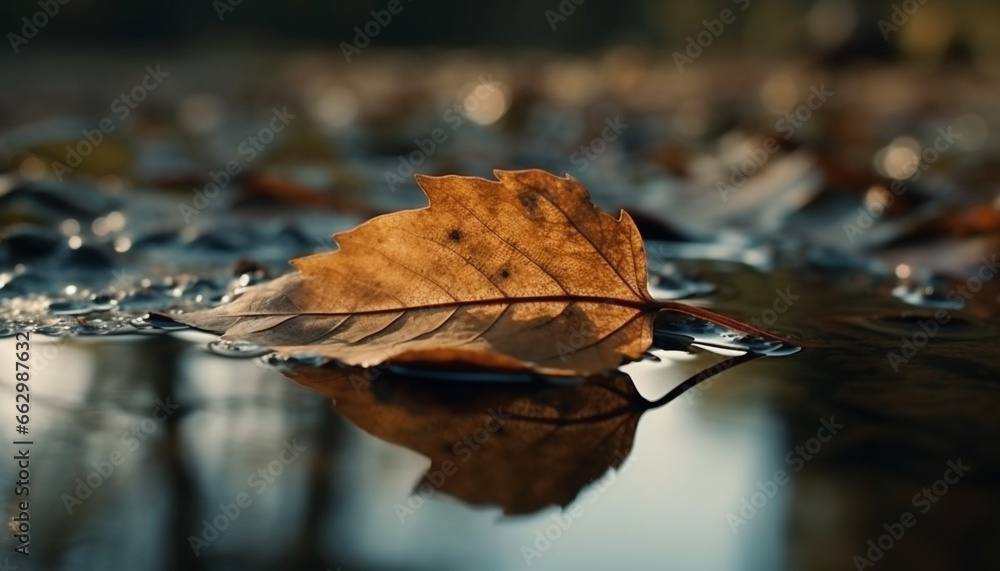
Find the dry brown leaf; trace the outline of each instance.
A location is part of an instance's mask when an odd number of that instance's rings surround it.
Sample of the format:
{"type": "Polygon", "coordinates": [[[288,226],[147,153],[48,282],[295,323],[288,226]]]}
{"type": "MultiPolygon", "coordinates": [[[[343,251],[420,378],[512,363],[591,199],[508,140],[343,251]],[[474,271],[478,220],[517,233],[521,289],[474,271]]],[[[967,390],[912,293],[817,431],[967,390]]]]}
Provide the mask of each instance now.
{"type": "Polygon", "coordinates": [[[241,293],[233,302],[212,310],[171,316],[179,321],[208,331],[225,332],[225,338],[262,344],[283,353],[315,353],[350,365],[371,366],[385,361],[477,366],[566,376],[598,374],[640,357],[651,344],[653,315],[659,308],[677,311],[774,340],[774,336],[703,309],[653,299],[647,291],[646,257],[641,237],[626,212],[616,219],[591,204],[587,191],[572,177],[559,177],[540,170],[495,171],[498,181],[466,176],[416,177],[431,206],[377,217],[348,232],[334,235],[340,250],[292,260],[298,271],[241,293]]]}

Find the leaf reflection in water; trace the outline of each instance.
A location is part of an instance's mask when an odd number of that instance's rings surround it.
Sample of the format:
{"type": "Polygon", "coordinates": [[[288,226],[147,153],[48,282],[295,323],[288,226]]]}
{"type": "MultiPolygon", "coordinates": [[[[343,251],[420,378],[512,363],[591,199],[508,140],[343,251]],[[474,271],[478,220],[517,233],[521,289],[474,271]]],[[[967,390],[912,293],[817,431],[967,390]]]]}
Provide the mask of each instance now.
{"type": "MultiPolygon", "coordinates": [[[[332,399],[336,412],[375,437],[410,449],[430,458],[431,464],[415,491],[426,485],[473,505],[497,505],[508,515],[533,513],[553,504],[565,507],[576,498],[581,489],[602,476],[609,468],[618,469],[630,452],[638,421],[644,412],[666,404],[702,382],[727,369],[761,356],[751,352],[724,360],[686,380],[660,398],[650,402],[639,394],[629,374],[613,371],[570,384],[544,381],[483,383],[433,380],[396,367],[378,370],[332,366],[318,367],[294,366],[283,371],[287,377],[332,399]]],[[[467,373],[470,380],[478,373],[467,373]]]]}

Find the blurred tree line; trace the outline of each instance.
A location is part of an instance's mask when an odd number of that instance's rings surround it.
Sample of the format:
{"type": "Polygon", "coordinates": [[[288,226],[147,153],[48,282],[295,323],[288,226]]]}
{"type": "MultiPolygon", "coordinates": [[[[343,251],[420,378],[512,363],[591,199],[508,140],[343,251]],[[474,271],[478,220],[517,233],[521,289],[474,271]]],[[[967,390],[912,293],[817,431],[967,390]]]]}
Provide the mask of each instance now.
{"type": "Polygon", "coordinates": [[[1000,3],[990,0],[661,0],[511,0],[475,3],[464,0],[289,0],[280,3],[248,0],[181,0],[170,2],[134,2],[130,0],[9,0],[0,4],[0,21],[9,47],[11,34],[18,34],[43,4],[59,3],[58,13],[48,19],[34,49],[56,49],[66,45],[109,47],[124,45],[172,46],[241,45],[257,48],[279,45],[337,47],[343,42],[353,43],[359,31],[381,14],[384,22],[369,26],[371,45],[382,47],[417,47],[534,48],[586,52],[626,44],[678,51],[726,9],[733,10],[734,18],[717,37],[719,45],[771,55],[815,53],[836,59],[916,57],[921,58],[992,58],[1000,54],[1000,3]],[[398,2],[390,21],[385,18],[390,2],[398,2]]]}

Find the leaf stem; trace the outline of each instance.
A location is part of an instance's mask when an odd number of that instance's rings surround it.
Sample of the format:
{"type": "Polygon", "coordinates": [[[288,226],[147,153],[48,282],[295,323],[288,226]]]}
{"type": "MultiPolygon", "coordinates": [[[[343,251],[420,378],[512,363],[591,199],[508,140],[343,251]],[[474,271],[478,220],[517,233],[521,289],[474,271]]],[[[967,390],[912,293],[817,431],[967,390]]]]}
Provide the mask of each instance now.
{"type": "Polygon", "coordinates": [[[707,309],[674,301],[654,300],[649,302],[650,309],[672,311],[710,322],[735,331],[750,334],[770,340],[794,346],[802,346],[801,342],[794,342],[763,330],[744,322],[715,312],[707,309]]]}
{"type": "Polygon", "coordinates": [[[685,380],[662,397],[654,401],[649,402],[647,406],[647,410],[657,408],[666,404],[677,398],[697,385],[707,380],[724,371],[741,364],[762,357],[762,355],[750,352],[742,355],[731,357],[719,362],[715,365],[701,371],[685,380]]]}

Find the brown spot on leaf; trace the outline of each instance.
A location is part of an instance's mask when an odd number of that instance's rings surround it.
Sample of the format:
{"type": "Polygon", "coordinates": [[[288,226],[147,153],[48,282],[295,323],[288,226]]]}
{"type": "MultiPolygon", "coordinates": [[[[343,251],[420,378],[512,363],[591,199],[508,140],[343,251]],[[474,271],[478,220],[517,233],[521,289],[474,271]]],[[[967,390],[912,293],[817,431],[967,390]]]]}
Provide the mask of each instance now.
{"type": "Polygon", "coordinates": [[[537,208],[537,197],[535,191],[529,191],[519,194],[519,200],[520,202],[528,211],[533,213],[537,208]]]}
{"type": "Polygon", "coordinates": [[[462,239],[462,235],[460,231],[457,229],[452,229],[449,234],[449,238],[453,241],[458,242],[462,239]]]}

